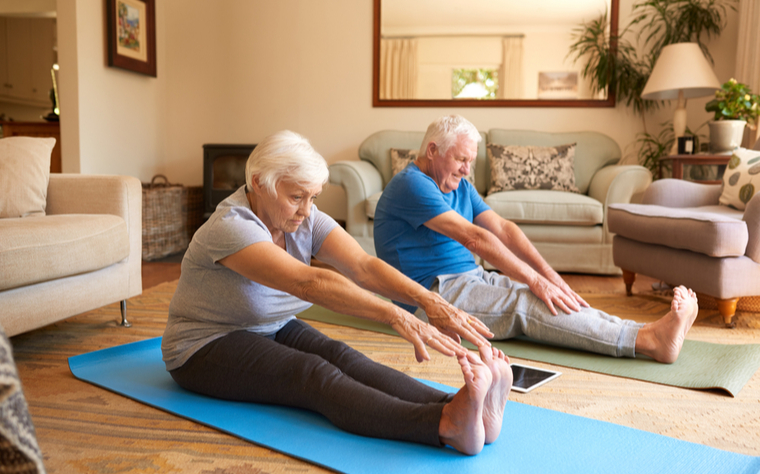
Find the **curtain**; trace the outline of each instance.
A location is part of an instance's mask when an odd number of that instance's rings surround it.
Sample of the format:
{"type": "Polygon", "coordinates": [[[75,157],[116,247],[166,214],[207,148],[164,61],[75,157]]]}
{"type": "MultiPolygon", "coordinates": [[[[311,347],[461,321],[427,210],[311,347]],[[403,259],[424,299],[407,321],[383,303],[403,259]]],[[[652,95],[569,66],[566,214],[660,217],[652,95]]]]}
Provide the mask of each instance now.
{"type": "Polygon", "coordinates": [[[523,58],[523,36],[512,36],[502,38],[502,63],[499,72],[499,83],[498,94],[500,99],[517,99],[522,98],[523,94],[522,68],[523,58]]]}
{"type": "Polygon", "coordinates": [[[760,3],[755,0],[741,0],[739,11],[739,25],[736,66],[736,79],[740,82],[747,84],[754,93],[760,93],[760,31],[757,30],[760,23],[760,3]]]}
{"type": "MultiPolygon", "coordinates": [[[[760,93],[760,32],[757,27],[760,22],[760,3],[756,0],[741,0],[739,8],[739,22],[735,80],[747,84],[754,94],[760,93]]],[[[742,146],[752,148],[757,138],[758,132],[757,127],[747,128],[742,146]]]]}
{"type": "Polygon", "coordinates": [[[414,99],[417,95],[417,39],[382,39],[380,47],[380,76],[379,93],[380,99],[414,99]]]}

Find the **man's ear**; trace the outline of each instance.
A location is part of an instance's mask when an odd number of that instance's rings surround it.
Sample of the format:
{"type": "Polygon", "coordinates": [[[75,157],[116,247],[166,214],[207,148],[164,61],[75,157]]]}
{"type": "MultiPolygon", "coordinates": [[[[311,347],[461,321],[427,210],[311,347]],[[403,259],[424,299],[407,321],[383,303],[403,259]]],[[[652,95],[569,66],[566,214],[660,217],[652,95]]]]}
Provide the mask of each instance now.
{"type": "Polygon", "coordinates": [[[426,157],[431,160],[438,150],[438,147],[436,143],[431,141],[427,144],[426,149],[426,157]]]}

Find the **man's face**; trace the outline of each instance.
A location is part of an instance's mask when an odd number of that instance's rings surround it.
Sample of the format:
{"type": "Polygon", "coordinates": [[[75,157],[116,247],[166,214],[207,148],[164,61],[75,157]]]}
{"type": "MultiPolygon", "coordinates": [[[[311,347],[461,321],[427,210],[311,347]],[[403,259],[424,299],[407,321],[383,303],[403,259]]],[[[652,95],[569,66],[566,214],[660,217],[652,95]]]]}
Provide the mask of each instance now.
{"type": "Polygon", "coordinates": [[[436,183],[441,191],[446,194],[458,188],[461,180],[465,178],[470,172],[470,167],[477,155],[477,143],[466,136],[458,136],[457,140],[453,146],[449,148],[445,155],[441,155],[434,143],[432,148],[428,147],[428,155],[431,160],[430,176],[436,183]]]}

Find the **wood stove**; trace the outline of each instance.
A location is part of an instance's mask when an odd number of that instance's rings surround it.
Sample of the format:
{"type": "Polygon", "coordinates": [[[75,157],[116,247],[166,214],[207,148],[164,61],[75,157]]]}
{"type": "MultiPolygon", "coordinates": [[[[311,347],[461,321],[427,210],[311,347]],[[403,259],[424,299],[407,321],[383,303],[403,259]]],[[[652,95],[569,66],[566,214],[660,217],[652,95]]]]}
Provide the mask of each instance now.
{"type": "Polygon", "coordinates": [[[204,179],[203,183],[204,201],[204,220],[208,218],[214,211],[217,205],[241,186],[245,184],[245,165],[250,154],[256,145],[252,144],[204,144],[204,179]]]}

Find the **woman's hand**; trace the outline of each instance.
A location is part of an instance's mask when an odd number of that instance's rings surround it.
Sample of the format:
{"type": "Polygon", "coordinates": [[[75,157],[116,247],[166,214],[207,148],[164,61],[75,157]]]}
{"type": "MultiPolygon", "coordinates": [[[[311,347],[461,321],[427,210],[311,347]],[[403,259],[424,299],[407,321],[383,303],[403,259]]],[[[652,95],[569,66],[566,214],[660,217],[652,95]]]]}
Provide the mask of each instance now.
{"type": "Polygon", "coordinates": [[[429,353],[427,352],[426,345],[447,356],[454,356],[461,357],[466,356],[467,350],[456,341],[441,332],[433,326],[418,319],[409,313],[397,307],[393,307],[396,312],[390,323],[391,327],[403,338],[413,344],[416,358],[418,362],[426,361],[430,359],[429,353]]]}
{"type": "Polygon", "coordinates": [[[491,345],[487,338],[494,337],[494,334],[489,330],[487,326],[478,319],[455,307],[449,303],[440,295],[431,292],[432,299],[423,307],[427,315],[429,323],[458,343],[460,343],[462,338],[468,341],[478,347],[491,345]]]}

